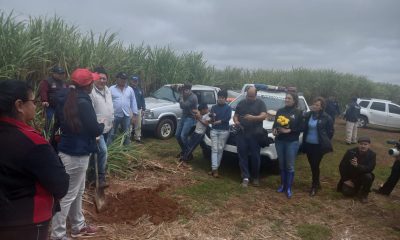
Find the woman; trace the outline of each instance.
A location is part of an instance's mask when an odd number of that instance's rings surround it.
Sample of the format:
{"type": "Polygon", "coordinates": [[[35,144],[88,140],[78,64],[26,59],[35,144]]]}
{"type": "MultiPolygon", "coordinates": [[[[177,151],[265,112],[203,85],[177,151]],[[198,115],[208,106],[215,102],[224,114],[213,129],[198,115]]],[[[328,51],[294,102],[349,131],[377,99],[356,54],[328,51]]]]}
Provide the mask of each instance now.
{"type": "Polygon", "coordinates": [[[273,125],[273,133],[275,136],[275,147],[277,152],[279,163],[281,179],[281,185],[276,192],[285,192],[288,198],[292,198],[292,185],[295,171],[294,166],[299,147],[299,136],[302,130],[303,124],[303,119],[302,112],[297,108],[298,104],[298,95],[291,92],[286,94],[285,101],[285,106],[277,111],[275,121],[273,125]]]}
{"type": "Polygon", "coordinates": [[[212,127],[210,132],[211,142],[211,170],[210,175],[211,175],[217,178],[219,177],[218,171],[221,161],[226,142],[229,136],[229,122],[232,116],[232,110],[230,106],[226,103],[227,95],[227,90],[222,90],[217,93],[218,99],[216,105],[212,106],[210,116],[211,114],[211,119],[212,127]]]}
{"type": "Polygon", "coordinates": [[[48,238],[49,223],[52,216],[55,203],[67,193],[69,177],[56,153],[46,140],[34,129],[27,124],[35,118],[36,102],[32,90],[25,82],[13,80],[2,80],[0,84],[0,144],[1,148],[0,167],[0,239],[14,240],[25,239],[43,240],[48,238]]]}
{"type": "Polygon", "coordinates": [[[93,86],[93,81],[98,79],[99,75],[93,73],[86,69],[76,69],[71,76],[72,83],[69,88],[59,93],[56,111],[56,115],[60,121],[61,137],[58,147],[60,157],[65,166],[67,172],[70,176],[70,181],[67,195],[60,201],[62,211],[53,216],[52,225],[51,239],[66,239],[66,220],[68,216],[71,227],[71,236],[75,238],[95,234],[97,230],[95,227],[87,225],[84,217],[82,213],[82,196],[84,192],[85,185],[86,171],[88,166],[90,155],[97,150],[96,141],[96,137],[103,133],[104,123],[98,123],[89,94],[92,90],[93,86]]]}
{"type": "Polygon", "coordinates": [[[307,154],[307,158],[309,162],[311,168],[312,176],[312,185],[310,191],[310,196],[315,196],[315,195],[320,187],[320,182],[319,178],[320,172],[319,166],[324,154],[332,151],[333,150],[331,142],[334,133],[333,122],[330,116],[324,111],[325,107],[325,102],[322,97],[318,97],[313,101],[313,105],[311,107],[311,112],[307,113],[305,120],[305,128],[303,136],[303,151],[307,154]]]}

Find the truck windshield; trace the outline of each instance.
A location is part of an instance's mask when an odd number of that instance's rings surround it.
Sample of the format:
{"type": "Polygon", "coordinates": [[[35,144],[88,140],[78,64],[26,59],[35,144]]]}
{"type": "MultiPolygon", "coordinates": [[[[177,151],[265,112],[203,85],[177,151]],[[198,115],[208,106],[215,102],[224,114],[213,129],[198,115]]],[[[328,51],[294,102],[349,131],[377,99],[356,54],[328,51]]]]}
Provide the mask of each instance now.
{"type": "Polygon", "coordinates": [[[159,99],[167,100],[168,101],[177,102],[180,96],[180,94],[172,89],[173,88],[166,86],[164,86],[162,87],[151,94],[152,97],[159,99]]]}

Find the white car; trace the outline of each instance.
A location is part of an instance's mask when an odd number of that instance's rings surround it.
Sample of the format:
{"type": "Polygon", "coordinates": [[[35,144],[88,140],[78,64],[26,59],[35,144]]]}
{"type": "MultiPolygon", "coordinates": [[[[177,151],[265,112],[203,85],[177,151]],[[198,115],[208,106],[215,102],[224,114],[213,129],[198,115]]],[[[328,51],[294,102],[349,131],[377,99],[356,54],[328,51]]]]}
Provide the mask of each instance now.
{"type": "Polygon", "coordinates": [[[400,106],[388,100],[376,99],[373,98],[369,99],[358,98],[357,103],[361,106],[359,119],[358,120],[358,127],[364,127],[368,124],[400,129],[400,106]]]}
{"type": "MultiPolygon", "coordinates": [[[[274,143],[275,138],[272,133],[272,127],[275,117],[277,110],[285,106],[286,88],[280,87],[275,90],[257,90],[257,97],[265,102],[267,109],[267,118],[263,122],[263,126],[268,132],[268,136],[270,139],[270,145],[261,149],[260,152],[262,157],[266,158],[273,161],[277,159],[277,155],[274,143]]],[[[203,151],[204,157],[209,157],[211,146],[211,141],[210,136],[208,131],[204,138],[203,151]]],[[[237,150],[235,137],[230,136],[228,140],[224,150],[232,153],[237,154],[237,150]]],[[[299,104],[298,108],[303,111],[310,111],[309,107],[305,99],[302,95],[299,95],[299,104]]],[[[237,105],[241,100],[245,99],[245,93],[243,93],[230,103],[230,105],[232,108],[232,118],[237,105]]],[[[233,124],[233,119],[231,119],[230,124],[233,124]]],[[[300,141],[302,141],[302,134],[300,137],[300,141]]]]}

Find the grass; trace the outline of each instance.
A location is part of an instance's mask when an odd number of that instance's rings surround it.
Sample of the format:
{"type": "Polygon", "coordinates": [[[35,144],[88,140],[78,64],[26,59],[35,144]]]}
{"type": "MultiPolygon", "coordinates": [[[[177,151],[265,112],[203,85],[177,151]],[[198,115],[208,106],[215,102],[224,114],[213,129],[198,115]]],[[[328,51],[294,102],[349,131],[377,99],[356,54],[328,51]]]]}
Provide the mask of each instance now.
{"type": "Polygon", "coordinates": [[[320,225],[316,224],[302,224],[298,226],[297,227],[297,235],[301,237],[304,240],[320,240],[331,239],[332,234],[330,229],[325,226],[320,225]]]}

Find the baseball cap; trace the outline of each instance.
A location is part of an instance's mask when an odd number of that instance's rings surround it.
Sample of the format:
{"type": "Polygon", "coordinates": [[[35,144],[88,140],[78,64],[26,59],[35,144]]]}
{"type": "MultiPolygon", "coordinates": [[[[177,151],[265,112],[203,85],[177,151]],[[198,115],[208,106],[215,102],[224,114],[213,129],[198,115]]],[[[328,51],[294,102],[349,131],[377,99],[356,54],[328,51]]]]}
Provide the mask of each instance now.
{"type": "Polygon", "coordinates": [[[51,70],[52,73],[63,74],[65,73],[64,67],[63,69],[61,66],[53,66],[51,70]]]}
{"type": "Polygon", "coordinates": [[[128,75],[124,72],[119,72],[116,76],[116,78],[125,79],[129,78],[128,77],[128,75]]]}
{"type": "Polygon", "coordinates": [[[131,78],[131,80],[135,81],[139,81],[140,79],[138,75],[133,75],[131,78]]]}
{"type": "Polygon", "coordinates": [[[92,72],[87,69],[83,68],[79,68],[75,70],[74,71],[71,75],[71,80],[79,86],[86,86],[99,79],[101,79],[100,78],[99,74],[95,73],[92,72]]]}

